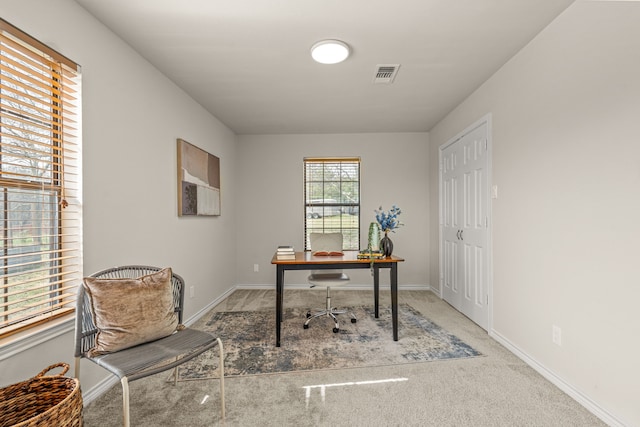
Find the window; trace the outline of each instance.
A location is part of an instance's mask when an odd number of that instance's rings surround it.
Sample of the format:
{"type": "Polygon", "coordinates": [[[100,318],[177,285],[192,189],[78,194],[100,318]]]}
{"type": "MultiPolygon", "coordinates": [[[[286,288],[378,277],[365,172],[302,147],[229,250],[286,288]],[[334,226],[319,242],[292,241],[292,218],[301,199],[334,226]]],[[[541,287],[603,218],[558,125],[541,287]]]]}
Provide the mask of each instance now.
{"type": "Polygon", "coordinates": [[[313,232],[341,232],[343,236],[343,250],[359,250],[360,234],[359,226],[360,212],[360,158],[304,158],[305,244],[305,250],[309,250],[309,235],[313,232]]]}
{"type": "Polygon", "coordinates": [[[0,224],[2,234],[0,238],[0,336],[5,336],[73,312],[76,288],[81,279],[81,223],[79,201],[79,171],[80,155],[79,148],[78,109],[80,93],[78,65],[72,62],[6,22],[0,19],[0,205],[0,224]]]}

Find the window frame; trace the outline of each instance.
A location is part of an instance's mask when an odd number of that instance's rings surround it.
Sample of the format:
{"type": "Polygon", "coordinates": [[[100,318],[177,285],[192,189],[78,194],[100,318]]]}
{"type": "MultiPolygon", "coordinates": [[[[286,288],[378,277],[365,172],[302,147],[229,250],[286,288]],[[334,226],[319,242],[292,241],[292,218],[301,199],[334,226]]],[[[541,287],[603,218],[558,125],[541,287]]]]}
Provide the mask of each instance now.
{"type": "Polygon", "coordinates": [[[80,203],[81,176],[80,87],[80,69],[79,65],[0,18],[0,207],[0,337],[0,356],[32,342],[39,342],[43,331],[52,332],[53,336],[68,328],[75,310],[76,290],[82,279],[82,223],[80,203]],[[16,348],[15,340],[5,340],[14,336],[24,342],[16,348]]]}
{"type": "Polygon", "coordinates": [[[303,191],[304,239],[304,251],[310,250],[309,236],[311,232],[340,232],[344,235],[343,244],[343,250],[360,251],[361,177],[361,159],[357,157],[304,157],[303,162],[303,191]],[[339,172],[327,179],[328,172],[339,172]],[[339,219],[334,218],[339,215],[339,219]]]}

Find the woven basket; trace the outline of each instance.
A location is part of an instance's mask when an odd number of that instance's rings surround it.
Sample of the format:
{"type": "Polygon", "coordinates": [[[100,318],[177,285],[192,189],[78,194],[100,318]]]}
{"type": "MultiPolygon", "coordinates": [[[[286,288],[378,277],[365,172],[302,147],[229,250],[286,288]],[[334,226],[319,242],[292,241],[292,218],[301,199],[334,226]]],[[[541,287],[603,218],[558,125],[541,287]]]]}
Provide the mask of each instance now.
{"type": "Polygon", "coordinates": [[[50,426],[60,427],[83,426],[82,413],[83,404],[80,389],[80,385],[77,379],[62,376],[69,370],[69,365],[65,363],[58,363],[48,367],[31,379],[0,389],[0,427],[6,427],[13,426],[17,427],[50,426]],[[47,372],[57,367],[65,368],[60,374],[52,376],[44,376],[47,372]]]}

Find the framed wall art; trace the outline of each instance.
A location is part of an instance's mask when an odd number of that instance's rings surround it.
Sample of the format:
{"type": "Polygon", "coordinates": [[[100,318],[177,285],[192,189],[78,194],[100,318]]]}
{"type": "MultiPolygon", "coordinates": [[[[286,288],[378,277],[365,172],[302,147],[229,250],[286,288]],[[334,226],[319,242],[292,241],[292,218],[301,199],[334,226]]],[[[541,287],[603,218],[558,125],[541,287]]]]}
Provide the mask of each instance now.
{"type": "Polygon", "coordinates": [[[217,216],[221,215],[220,200],[220,159],[213,155],[181,139],[177,139],[178,179],[178,216],[217,216]]]}

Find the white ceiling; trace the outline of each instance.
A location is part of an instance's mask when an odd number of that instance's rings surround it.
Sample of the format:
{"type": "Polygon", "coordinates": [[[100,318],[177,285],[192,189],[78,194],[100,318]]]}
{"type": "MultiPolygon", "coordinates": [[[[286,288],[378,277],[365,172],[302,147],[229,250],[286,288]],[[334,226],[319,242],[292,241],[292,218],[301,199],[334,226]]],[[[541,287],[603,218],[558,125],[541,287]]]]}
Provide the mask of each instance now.
{"type": "Polygon", "coordinates": [[[567,7],[572,0],[184,0],[75,0],[123,39],[150,62],[237,134],[392,132],[426,132],[477,88],[567,7]],[[311,60],[309,49],[316,42],[326,38],[336,38],[348,43],[352,50],[352,56],[340,65],[320,65],[311,60]],[[373,84],[373,76],[379,64],[402,64],[394,82],[389,85],[373,84]]]}

